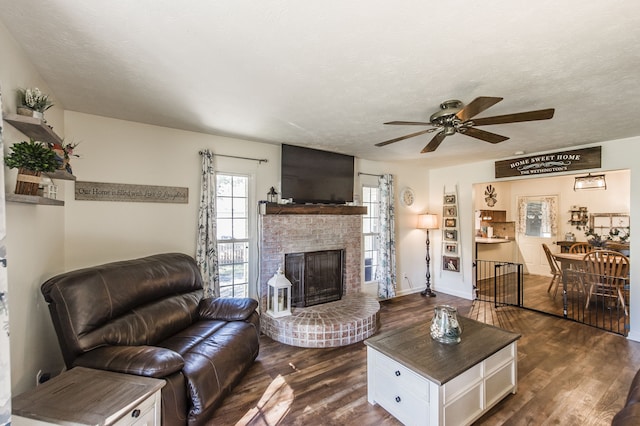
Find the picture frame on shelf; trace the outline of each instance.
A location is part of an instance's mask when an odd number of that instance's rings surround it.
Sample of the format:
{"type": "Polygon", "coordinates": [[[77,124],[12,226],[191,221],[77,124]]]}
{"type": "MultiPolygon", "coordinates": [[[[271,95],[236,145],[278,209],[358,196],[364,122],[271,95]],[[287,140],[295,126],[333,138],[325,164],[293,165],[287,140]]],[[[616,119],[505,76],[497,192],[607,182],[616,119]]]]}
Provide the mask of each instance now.
{"type": "Polygon", "coordinates": [[[443,209],[443,217],[457,217],[457,208],[454,204],[453,206],[444,206],[443,209]]]}
{"type": "Polygon", "coordinates": [[[445,229],[444,232],[444,240],[447,241],[457,241],[457,230],[453,229],[445,229]]]}
{"type": "Polygon", "coordinates": [[[458,243],[451,242],[447,242],[444,246],[444,252],[449,256],[458,254],[458,243]]]}
{"type": "Polygon", "coordinates": [[[454,194],[445,194],[444,197],[444,204],[456,204],[456,195],[454,194]]]}
{"type": "Polygon", "coordinates": [[[445,218],[444,221],[444,226],[448,228],[455,228],[457,223],[457,222],[456,218],[445,218]]]}
{"type": "Polygon", "coordinates": [[[442,264],[443,270],[454,272],[459,272],[459,257],[445,256],[443,256],[443,262],[442,264]]]}

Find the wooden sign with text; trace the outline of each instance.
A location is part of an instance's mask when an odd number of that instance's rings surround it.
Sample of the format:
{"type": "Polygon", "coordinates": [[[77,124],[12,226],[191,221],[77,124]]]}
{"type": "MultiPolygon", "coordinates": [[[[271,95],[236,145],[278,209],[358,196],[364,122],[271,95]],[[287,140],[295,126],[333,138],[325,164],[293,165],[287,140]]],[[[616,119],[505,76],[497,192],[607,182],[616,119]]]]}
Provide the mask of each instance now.
{"type": "Polygon", "coordinates": [[[499,178],[517,176],[523,176],[575,171],[597,168],[601,168],[601,146],[596,147],[530,156],[498,161],[495,162],[495,178],[499,178]]]}
{"type": "Polygon", "coordinates": [[[75,200],[102,201],[146,202],[163,203],[188,203],[188,187],[177,187],[146,185],[122,184],[76,181],[75,186],[75,200]]]}

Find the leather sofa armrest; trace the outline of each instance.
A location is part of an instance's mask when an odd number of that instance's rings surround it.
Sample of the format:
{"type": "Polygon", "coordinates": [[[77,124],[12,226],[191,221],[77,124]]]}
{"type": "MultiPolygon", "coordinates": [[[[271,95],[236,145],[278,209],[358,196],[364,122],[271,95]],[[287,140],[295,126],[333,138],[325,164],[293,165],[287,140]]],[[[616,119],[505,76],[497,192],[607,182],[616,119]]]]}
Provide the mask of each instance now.
{"type": "Polygon", "coordinates": [[[200,319],[234,321],[242,321],[247,320],[258,307],[258,302],[250,298],[205,298],[200,301],[199,308],[200,319]]]}
{"type": "Polygon", "coordinates": [[[149,346],[107,346],[94,349],[80,356],[74,360],[74,366],[79,366],[142,376],[158,378],[162,378],[176,372],[181,371],[184,365],[184,359],[176,352],[165,348],[149,346]]]}

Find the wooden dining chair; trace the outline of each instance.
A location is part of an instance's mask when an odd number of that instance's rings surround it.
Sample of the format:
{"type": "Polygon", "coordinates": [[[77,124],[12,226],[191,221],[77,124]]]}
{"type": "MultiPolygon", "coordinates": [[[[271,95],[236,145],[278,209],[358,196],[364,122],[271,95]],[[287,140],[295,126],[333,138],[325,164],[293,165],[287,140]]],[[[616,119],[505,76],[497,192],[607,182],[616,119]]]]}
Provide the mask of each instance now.
{"type": "Polygon", "coordinates": [[[593,246],[586,242],[577,242],[579,243],[574,243],[569,249],[569,253],[586,253],[590,252],[594,250],[593,246]]]}
{"type": "Polygon", "coordinates": [[[562,281],[562,271],[553,255],[550,250],[548,246],[544,243],[541,244],[548,260],[550,268],[550,272],[552,276],[547,292],[550,292],[555,285],[553,296],[555,298],[560,284],[562,281]]]}
{"type": "Polygon", "coordinates": [[[629,258],[616,251],[608,250],[595,250],[585,254],[583,259],[586,270],[585,276],[587,289],[586,308],[589,307],[590,300],[592,295],[611,299],[617,298],[618,302],[623,306],[625,315],[628,315],[624,294],[624,288],[627,283],[629,275],[629,258]]]}

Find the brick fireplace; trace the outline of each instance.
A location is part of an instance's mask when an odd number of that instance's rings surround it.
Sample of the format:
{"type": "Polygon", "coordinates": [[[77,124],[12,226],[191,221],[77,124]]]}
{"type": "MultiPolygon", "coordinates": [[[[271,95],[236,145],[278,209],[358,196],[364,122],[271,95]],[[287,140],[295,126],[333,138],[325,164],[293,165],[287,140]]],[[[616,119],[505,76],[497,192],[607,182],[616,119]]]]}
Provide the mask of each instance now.
{"type": "Polygon", "coordinates": [[[285,268],[285,254],[312,252],[326,250],[344,250],[343,300],[305,308],[294,308],[292,317],[272,318],[267,314],[263,315],[263,332],[278,341],[304,347],[321,347],[338,346],[357,342],[373,334],[377,325],[376,319],[379,306],[377,300],[361,293],[362,253],[361,249],[362,215],[366,213],[366,207],[356,206],[292,205],[267,204],[264,213],[260,215],[260,303],[263,314],[267,309],[267,283],[279,267],[285,268]],[[323,319],[330,311],[331,319],[323,319]],[[335,315],[343,311],[345,315],[335,315]]]}
{"type": "Polygon", "coordinates": [[[343,295],[360,292],[361,288],[361,252],[362,214],[366,212],[366,207],[346,206],[267,205],[266,214],[260,216],[261,222],[260,257],[260,273],[261,305],[264,312],[266,308],[267,283],[279,267],[285,268],[285,254],[308,252],[323,250],[345,250],[345,263],[343,295]]]}

